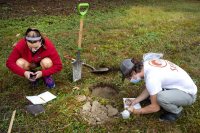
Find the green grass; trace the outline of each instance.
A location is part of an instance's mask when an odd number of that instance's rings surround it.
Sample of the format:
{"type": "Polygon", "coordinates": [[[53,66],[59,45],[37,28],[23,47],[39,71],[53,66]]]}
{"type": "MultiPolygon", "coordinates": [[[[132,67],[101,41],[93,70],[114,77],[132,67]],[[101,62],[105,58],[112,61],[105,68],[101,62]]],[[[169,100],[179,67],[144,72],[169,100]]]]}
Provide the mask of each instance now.
{"type": "MultiPolygon", "coordinates": [[[[194,132],[199,132],[200,120],[200,106],[199,95],[196,102],[192,106],[184,107],[183,115],[176,123],[165,123],[157,121],[160,113],[138,116],[132,115],[131,119],[125,120],[119,118],[103,125],[94,126],[88,125],[85,121],[81,119],[79,112],[84,103],[79,103],[75,100],[75,96],[80,94],[90,96],[89,87],[100,82],[115,84],[120,92],[118,97],[135,97],[140,93],[144,83],[133,85],[128,82],[121,84],[120,74],[117,72],[110,73],[103,75],[97,75],[91,74],[85,67],[83,70],[83,77],[81,81],[76,83],[72,83],[72,71],[70,61],[63,58],[66,53],[72,56],[76,56],[79,25],[79,17],[76,13],[69,16],[33,16],[22,18],[0,19],[0,59],[0,70],[1,74],[0,79],[0,107],[5,108],[1,113],[0,118],[0,131],[7,131],[12,111],[17,108],[16,118],[13,127],[13,132],[17,132],[20,128],[24,132],[64,132],[89,132],[93,133],[112,132],[133,132],[137,133],[144,132],[194,132]],[[62,71],[54,76],[56,83],[56,89],[50,91],[58,97],[54,100],[45,105],[46,113],[35,117],[25,113],[24,108],[28,103],[25,96],[39,94],[47,90],[41,82],[37,90],[30,89],[27,81],[10,72],[5,65],[6,60],[12,48],[12,44],[21,38],[26,30],[30,25],[38,28],[53,41],[61,57],[64,67],[62,71]],[[81,90],[74,90],[74,86],[79,86],[81,90]],[[7,113],[7,119],[3,119],[5,116],[2,112],[7,113]],[[16,37],[19,32],[20,36],[16,37]]],[[[196,82],[197,86],[200,87],[199,68],[200,64],[199,60],[200,56],[200,46],[193,43],[200,44],[200,1],[182,1],[178,0],[165,2],[156,0],[152,1],[147,0],[137,1],[128,0],[123,4],[115,6],[114,1],[107,2],[105,6],[96,10],[90,10],[84,21],[84,38],[82,44],[83,50],[81,53],[82,59],[94,66],[105,66],[118,68],[120,62],[125,58],[135,57],[141,59],[143,54],[147,52],[160,52],[164,53],[164,58],[169,60],[177,64],[186,70],[196,82]]],[[[115,101],[109,101],[122,112],[122,99],[115,99],[115,101]]],[[[101,102],[105,100],[100,98],[101,102]]],[[[94,97],[92,99],[99,99],[94,97]]]]}

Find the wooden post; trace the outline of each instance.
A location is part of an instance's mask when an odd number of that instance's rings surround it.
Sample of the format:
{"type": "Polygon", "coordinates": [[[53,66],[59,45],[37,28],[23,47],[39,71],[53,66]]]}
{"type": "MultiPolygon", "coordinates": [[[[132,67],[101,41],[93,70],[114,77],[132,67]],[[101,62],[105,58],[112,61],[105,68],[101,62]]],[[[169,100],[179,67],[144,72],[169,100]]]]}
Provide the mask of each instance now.
{"type": "Polygon", "coordinates": [[[8,132],[6,133],[11,133],[13,122],[15,117],[16,111],[15,109],[12,114],[12,117],[9,125],[8,132]]]}

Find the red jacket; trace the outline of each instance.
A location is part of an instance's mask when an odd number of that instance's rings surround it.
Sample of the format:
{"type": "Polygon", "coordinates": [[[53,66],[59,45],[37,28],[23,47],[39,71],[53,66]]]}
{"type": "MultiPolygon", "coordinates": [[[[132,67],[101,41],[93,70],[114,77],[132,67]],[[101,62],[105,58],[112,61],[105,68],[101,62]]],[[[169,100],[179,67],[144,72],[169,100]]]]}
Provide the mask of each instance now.
{"type": "Polygon", "coordinates": [[[40,63],[40,62],[43,58],[48,57],[52,60],[53,64],[53,66],[48,69],[44,70],[40,70],[42,71],[42,76],[48,76],[57,72],[61,70],[62,68],[62,63],[60,58],[56,50],[56,49],[51,41],[47,38],[45,38],[45,45],[44,43],[45,48],[43,47],[41,47],[34,55],[31,51],[26,43],[25,39],[22,39],[18,42],[9,56],[7,62],[6,61],[6,66],[13,72],[16,74],[21,75],[19,76],[24,76],[24,72],[27,71],[23,69],[16,64],[16,62],[19,58],[23,58],[24,59],[30,63],[40,63]]]}

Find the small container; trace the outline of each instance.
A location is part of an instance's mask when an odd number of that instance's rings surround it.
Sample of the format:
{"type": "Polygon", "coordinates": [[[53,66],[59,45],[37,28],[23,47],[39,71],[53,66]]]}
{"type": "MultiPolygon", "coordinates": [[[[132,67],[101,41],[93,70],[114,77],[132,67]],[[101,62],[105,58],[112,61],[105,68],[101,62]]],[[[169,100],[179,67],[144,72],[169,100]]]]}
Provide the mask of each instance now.
{"type": "Polygon", "coordinates": [[[123,110],[125,111],[121,112],[123,120],[124,119],[128,119],[130,116],[130,112],[127,110],[123,110]]]}

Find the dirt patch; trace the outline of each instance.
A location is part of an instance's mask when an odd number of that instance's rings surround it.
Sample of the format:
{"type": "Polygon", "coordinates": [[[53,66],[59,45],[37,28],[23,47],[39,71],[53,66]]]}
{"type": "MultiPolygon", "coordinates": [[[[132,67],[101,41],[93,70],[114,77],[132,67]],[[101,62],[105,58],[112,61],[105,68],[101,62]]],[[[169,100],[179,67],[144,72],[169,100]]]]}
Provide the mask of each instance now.
{"type": "Polygon", "coordinates": [[[199,41],[192,43],[192,45],[196,46],[200,46],[200,41],[199,41]]]}
{"type": "MultiPolygon", "coordinates": [[[[112,119],[119,115],[118,109],[114,108],[111,104],[103,105],[97,101],[92,101],[92,99],[88,97],[79,95],[79,96],[76,97],[76,100],[82,102],[82,101],[86,101],[86,102],[82,107],[82,109],[80,113],[82,118],[91,125],[94,125],[103,124],[109,121],[112,121],[112,119]]],[[[114,99],[118,94],[117,88],[116,86],[112,84],[103,83],[99,83],[89,88],[90,92],[91,92],[91,96],[97,97],[106,98],[110,100],[114,99]]]]}
{"type": "Polygon", "coordinates": [[[30,0],[0,0],[0,19],[5,18],[23,18],[29,16],[36,16],[53,15],[58,16],[62,15],[67,16],[73,13],[77,13],[77,7],[78,3],[85,2],[89,3],[90,5],[90,10],[104,10],[105,12],[105,8],[108,8],[109,10],[110,6],[108,5],[114,5],[111,3],[114,3],[116,7],[126,3],[124,0],[120,0],[116,1],[112,0],[113,1],[100,0],[102,1],[88,0],[66,0],[68,1],[62,0],[30,0]]]}
{"type": "Polygon", "coordinates": [[[95,85],[90,88],[91,94],[93,96],[101,97],[104,98],[108,98],[108,99],[116,97],[118,93],[117,88],[117,87],[111,84],[100,83],[96,85],[95,85]]]}
{"type": "Polygon", "coordinates": [[[86,102],[83,106],[82,110],[81,111],[81,116],[84,120],[88,122],[88,124],[93,125],[103,124],[104,123],[112,120],[112,118],[118,114],[118,110],[115,108],[114,108],[110,105],[105,105],[107,106],[101,105],[98,101],[94,101],[92,102],[86,102]]]}
{"type": "MultiPolygon", "coordinates": [[[[0,0],[0,14],[1,18],[10,18],[21,17],[32,16],[51,15],[69,15],[69,14],[77,12],[77,11],[76,7],[78,3],[83,2],[85,1],[83,0],[66,0],[68,1],[60,0],[41,0],[43,1],[33,0],[30,1],[26,0],[0,0]]],[[[92,2],[92,0],[88,0],[87,2],[92,2]]]]}

